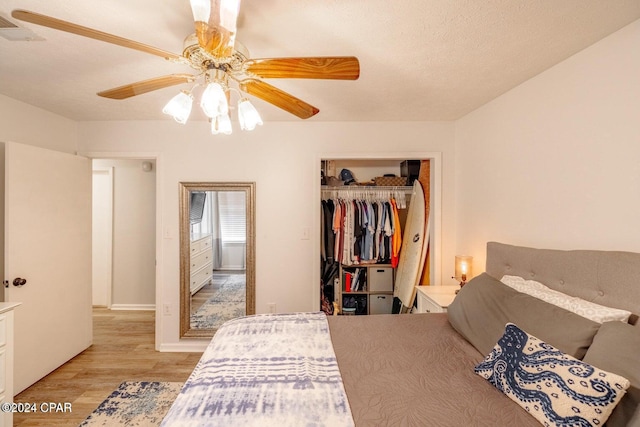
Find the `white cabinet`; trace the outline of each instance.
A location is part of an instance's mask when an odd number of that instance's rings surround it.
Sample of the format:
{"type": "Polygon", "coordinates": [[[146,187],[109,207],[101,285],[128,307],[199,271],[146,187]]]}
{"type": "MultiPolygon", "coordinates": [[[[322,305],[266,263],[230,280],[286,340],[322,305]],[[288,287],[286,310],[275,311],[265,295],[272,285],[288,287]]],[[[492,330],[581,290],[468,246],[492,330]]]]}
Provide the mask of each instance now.
{"type": "Polygon", "coordinates": [[[457,285],[445,286],[434,286],[417,286],[417,309],[418,313],[442,313],[446,312],[448,307],[455,298],[457,290],[461,288],[457,285]]]}
{"type": "MultiPolygon", "coordinates": [[[[20,303],[0,303],[0,404],[9,403],[13,403],[13,372],[14,350],[14,316],[13,309],[20,303]]],[[[11,427],[13,424],[13,416],[11,411],[6,412],[2,411],[0,414],[0,427],[11,427]]]]}
{"type": "Polygon", "coordinates": [[[205,285],[212,280],[213,268],[212,235],[194,235],[191,240],[190,247],[190,292],[192,296],[205,285]]]}

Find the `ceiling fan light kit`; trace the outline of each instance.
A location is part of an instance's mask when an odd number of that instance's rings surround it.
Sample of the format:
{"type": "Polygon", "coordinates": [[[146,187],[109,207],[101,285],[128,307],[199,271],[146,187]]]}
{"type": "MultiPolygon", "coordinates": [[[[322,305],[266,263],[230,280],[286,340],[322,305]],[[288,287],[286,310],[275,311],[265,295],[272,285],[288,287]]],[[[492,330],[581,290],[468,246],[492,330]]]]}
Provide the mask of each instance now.
{"type": "Polygon", "coordinates": [[[247,130],[249,131],[254,130],[257,125],[262,125],[263,123],[261,118],[258,112],[254,106],[250,102],[247,98],[242,98],[238,103],[238,116],[240,124],[242,130],[247,130]]]}
{"type": "Polygon", "coordinates": [[[228,135],[232,133],[232,127],[230,118],[228,114],[221,114],[211,120],[211,133],[215,135],[219,134],[223,134],[228,135]]]}
{"type": "Polygon", "coordinates": [[[212,119],[219,115],[228,114],[229,110],[226,94],[220,83],[215,81],[207,85],[201,97],[200,105],[206,116],[212,119]]]}
{"type": "Polygon", "coordinates": [[[120,100],[168,87],[186,83],[195,83],[190,90],[183,90],[166,104],[162,111],[181,124],[186,123],[191,113],[194,98],[192,92],[198,86],[204,87],[200,100],[201,108],[210,121],[212,134],[230,134],[232,129],[229,111],[232,90],[240,95],[237,104],[238,121],[242,130],[252,130],[263,123],[259,113],[243,93],[259,98],[302,119],[307,119],[318,113],[319,109],[292,95],[267,83],[261,79],[281,78],[314,79],[357,80],[361,71],[358,59],[352,56],[322,57],[303,57],[250,59],[249,53],[243,45],[236,41],[236,29],[241,0],[190,0],[194,21],[195,33],[186,38],[182,55],[177,55],[148,45],[37,13],[18,9],[11,12],[16,19],[159,56],[171,61],[188,65],[195,70],[196,74],[174,74],[148,79],[99,92],[98,96],[120,100]],[[230,87],[230,82],[238,87],[230,87]]]}
{"type": "Polygon", "coordinates": [[[174,96],[165,106],[162,111],[164,113],[169,115],[173,117],[175,121],[181,124],[185,124],[188,119],[192,109],[193,97],[189,92],[185,91],[181,91],[178,95],[174,96]]]}

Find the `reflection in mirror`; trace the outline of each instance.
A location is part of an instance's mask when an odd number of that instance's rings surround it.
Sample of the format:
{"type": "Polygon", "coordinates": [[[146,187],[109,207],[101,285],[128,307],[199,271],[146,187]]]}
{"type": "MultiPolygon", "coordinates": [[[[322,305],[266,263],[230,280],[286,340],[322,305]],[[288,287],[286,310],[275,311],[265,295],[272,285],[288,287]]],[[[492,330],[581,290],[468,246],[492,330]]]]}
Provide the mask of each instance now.
{"type": "Polygon", "coordinates": [[[181,294],[180,337],[211,337],[224,322],[230,319],[255,313],[255,263],[254,254],[255,234],[255,183],[208,183],[204,182],[188,183],[182,182],[180,186],[180,256],[181,294]]]}

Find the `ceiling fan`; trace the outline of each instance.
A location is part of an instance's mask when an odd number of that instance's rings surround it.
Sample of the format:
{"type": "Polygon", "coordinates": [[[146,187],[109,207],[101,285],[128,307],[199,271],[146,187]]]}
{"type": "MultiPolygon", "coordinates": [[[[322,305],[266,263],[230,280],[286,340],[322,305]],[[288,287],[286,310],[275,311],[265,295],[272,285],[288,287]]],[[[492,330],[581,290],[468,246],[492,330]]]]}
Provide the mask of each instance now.
{"type": "MultiPolygon", "coordinates": [[[[11,12],[16,19],[152,54],[174,62],[186,64],[195,70],[195,74],[181,73],[152,78],[99,92],[99,96],[114,99],[123,99],[175,85],[203,81],[205,88],[201,104],[205,113],[212,119],[212,127],[225,126],[228,119],[228,104],[232,88],[229,83],[235,82],[239,90],[268,102],[302,119],[306,119],[318,113],[319,109],[268,83],[262,79],[281,78],[355,80],[359,77],[360,70],[358,58],[351,56],[271,58],[263,59],[251,59],[245,47],[236,40],[236,27],[240,4],[240,0],[190,0],[196,31],[185,39],[183,53],[179,55],[138,42],[34,12],[18,9],[11,12]],[[219,119],[226,122],[218,124],[219,119]]],[[[238,111],[256,109],[249,105],[240,105],[248,99],[242,98],[238,105],[238,111]]],[[[181,95],[190,97],[188,108],[190,112],[192,98],[191,91],[183,91],[181,95]]],[[[174,116],[177,121],[184,123],[187,118],[174,116]]],[[[239,118],[243,126],[243,114],[239,118]]]]}

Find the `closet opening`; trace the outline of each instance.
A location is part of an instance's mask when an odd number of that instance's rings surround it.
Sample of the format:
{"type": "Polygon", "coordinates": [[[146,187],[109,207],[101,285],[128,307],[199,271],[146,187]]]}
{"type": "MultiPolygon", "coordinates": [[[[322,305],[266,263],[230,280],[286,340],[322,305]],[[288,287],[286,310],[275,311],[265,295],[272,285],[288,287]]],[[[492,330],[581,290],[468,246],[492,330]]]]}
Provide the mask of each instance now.
{"type": "Polygon", "coordinates": [[[319,160],[320,176],[319,230],[320,238],[320,294],[319,309],[330,315],[335,314],[350,315],[398,313],[403,309],[397,297],[396,287],[413,289],[414,285],[435,284],[440,274],[439,262],[440,198],[440,154],[423,154],[406,158],[344,158],[326,156],[319,160]],[[416,239],[416,234],[421,241],[413,245],[411,259],[401,257],[400,248],[404,239],[416,239]],[[410,210],[412,198],[420,197],[420,203],[410,210]],[[405,268],[396,284],[398,266],[405,268]],[[408,226],[412,236],[404,235],[408,226]],[[416,224],[420,224],[419,233],[415,232],[416,224]],[[415,185],[420,187],[417,194],[415,185]]]}

